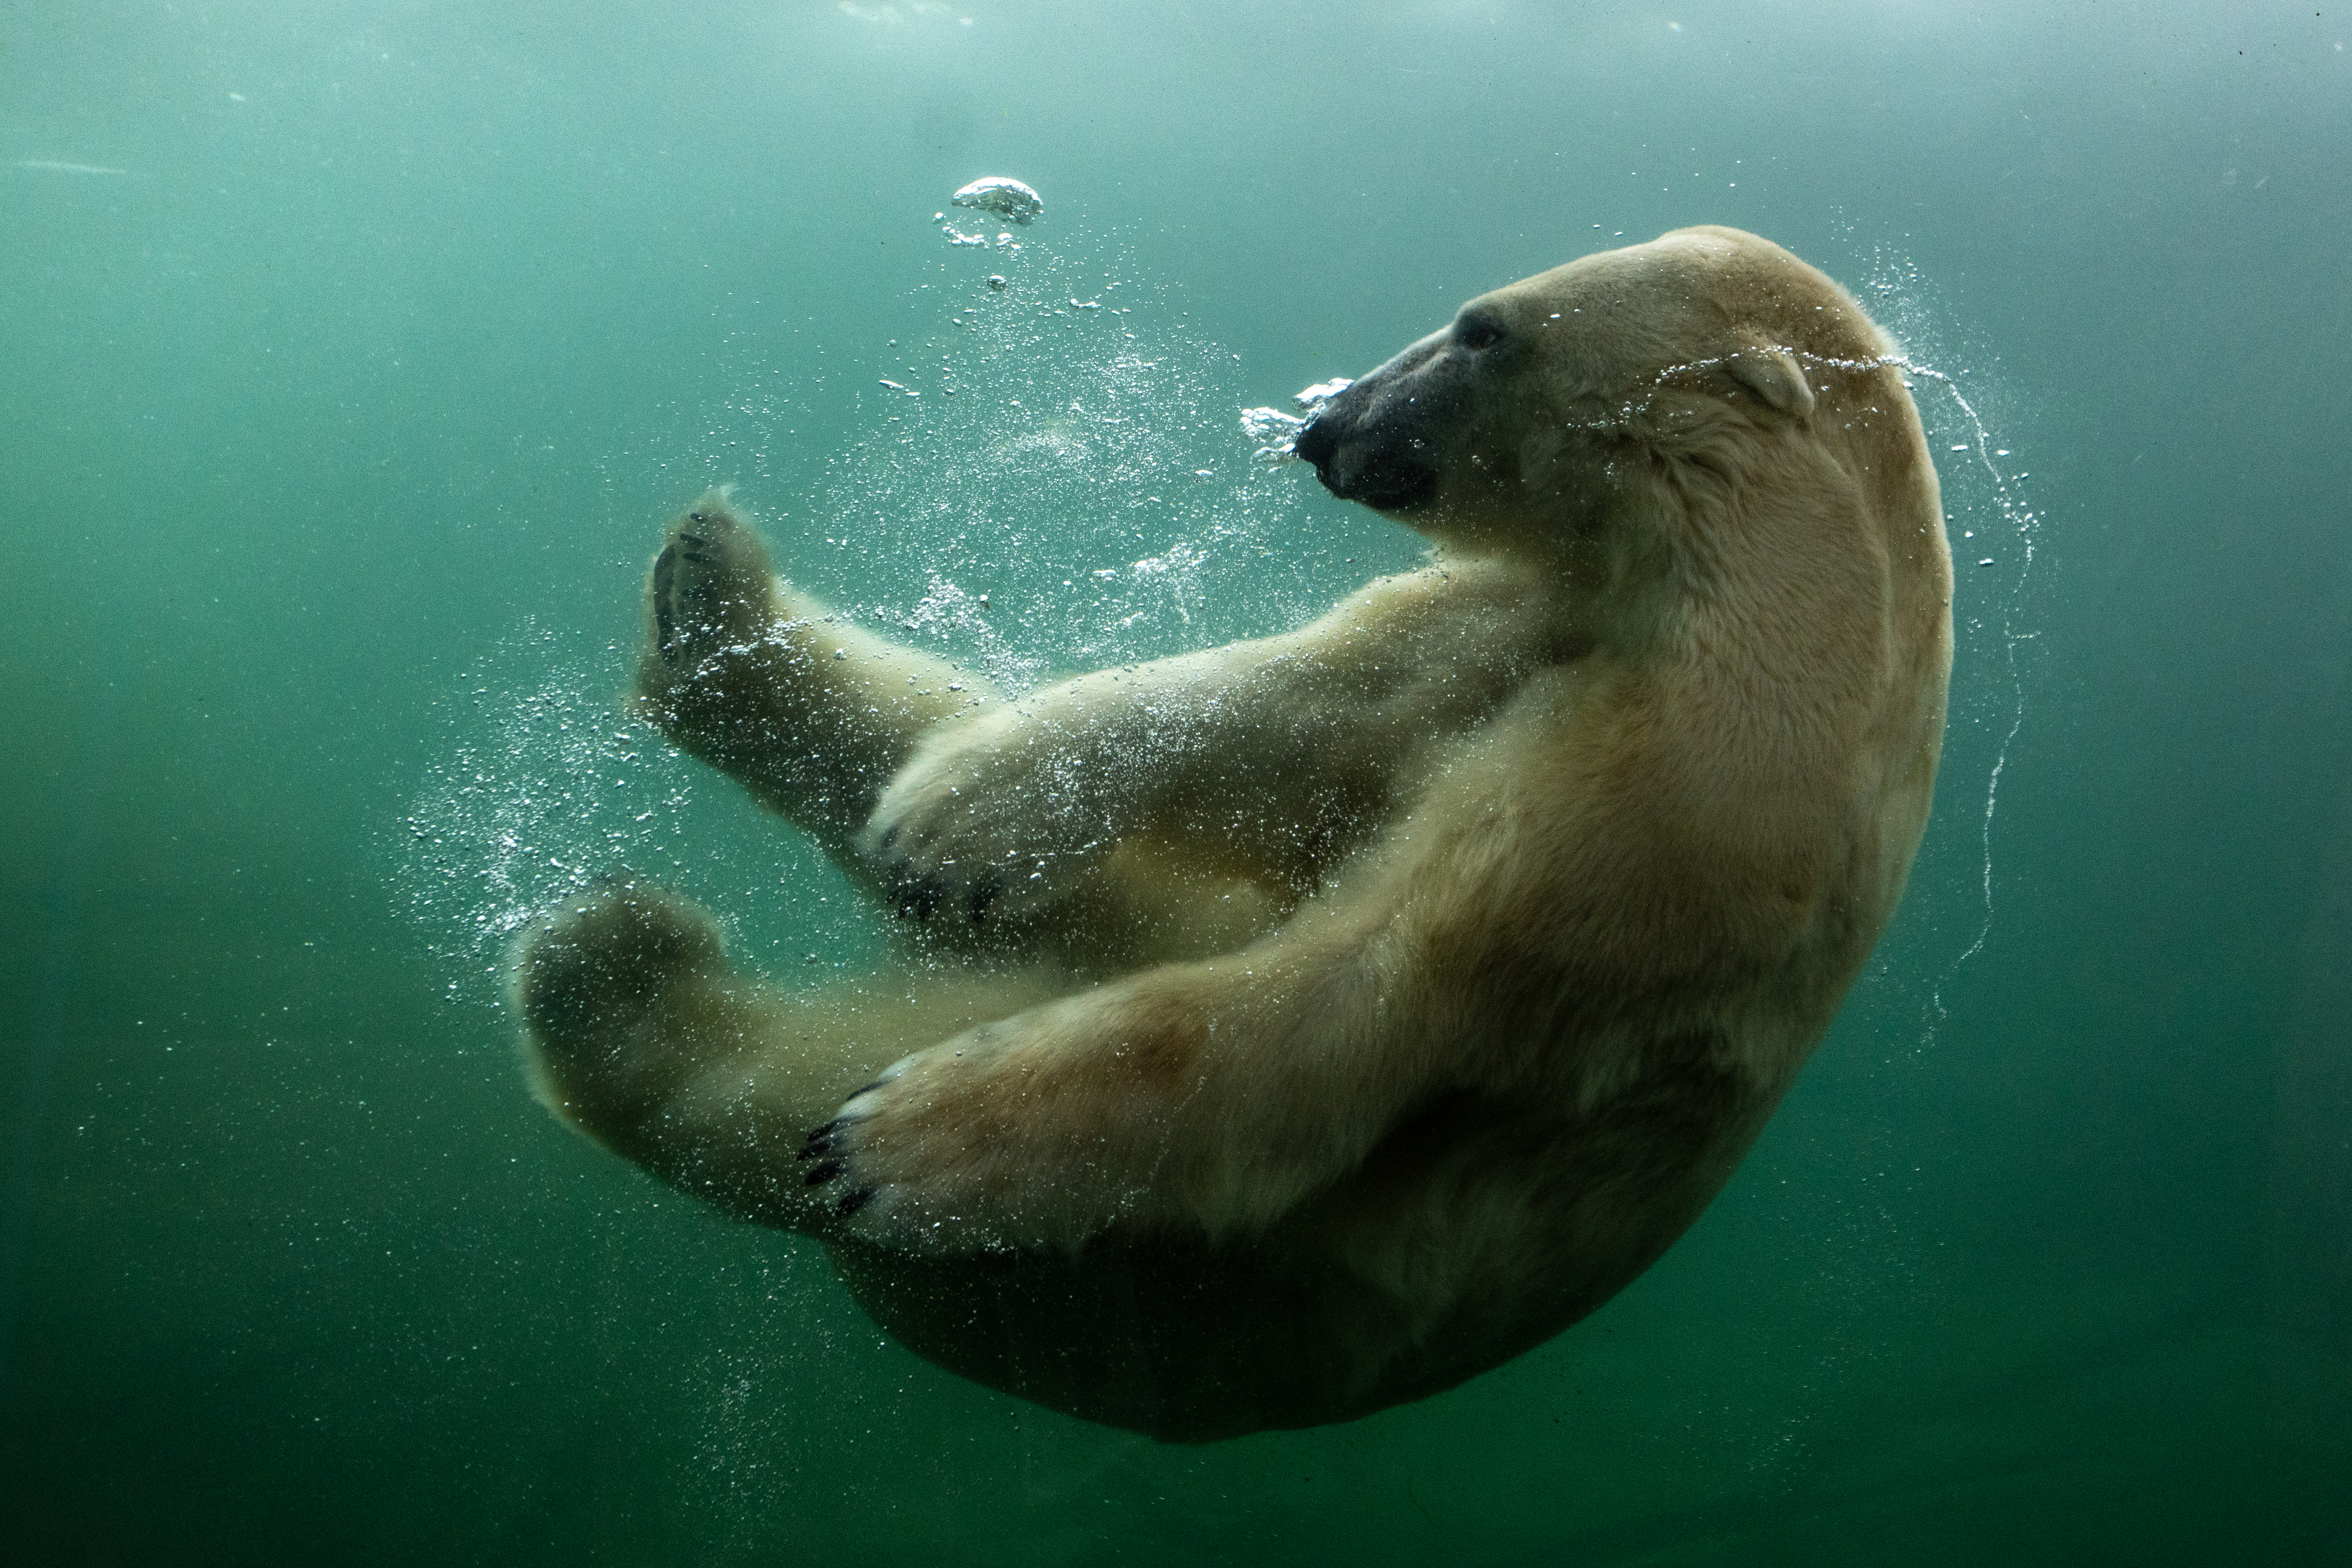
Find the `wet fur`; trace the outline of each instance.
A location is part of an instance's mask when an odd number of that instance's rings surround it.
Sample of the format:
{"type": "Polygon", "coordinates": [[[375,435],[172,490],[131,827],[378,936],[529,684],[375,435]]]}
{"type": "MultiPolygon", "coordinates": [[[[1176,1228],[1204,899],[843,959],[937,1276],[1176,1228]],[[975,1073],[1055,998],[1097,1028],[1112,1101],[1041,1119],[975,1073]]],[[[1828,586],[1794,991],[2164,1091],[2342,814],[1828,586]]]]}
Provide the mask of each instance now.
{"type": "Polygon", "coordinates": [[[652,571],[639,710],[809,834],[902,921],[905,960],[867,985],[791,993],[733,971],[706,914],[662,889],[625,881],[550,912],[518,957],[515,985],[540,1097],[589,1137],[732,1214],[824,1237],[861,1302],[939,1363],[1076,1415],[1184,1440],[1347,1418],[1447,1386],[1542,1342],[1646,1268],[1719,1190],[1802,1064],[1893,909],[1924,825],[1939,743],[1949,650],[1949,574],[1932,465],[1889,344],[1843,290],[1775,246],[1707,228],[1576,262],[1485,297],[1334,402],[1299,446],[1330,487],[1382,507],[1433,541],[1426,568],[1371,584],[1297,633],[1076,679],[1021,696],[869,632],[777,577],[740,508],[714,493],[677,521],[652,571]]]}

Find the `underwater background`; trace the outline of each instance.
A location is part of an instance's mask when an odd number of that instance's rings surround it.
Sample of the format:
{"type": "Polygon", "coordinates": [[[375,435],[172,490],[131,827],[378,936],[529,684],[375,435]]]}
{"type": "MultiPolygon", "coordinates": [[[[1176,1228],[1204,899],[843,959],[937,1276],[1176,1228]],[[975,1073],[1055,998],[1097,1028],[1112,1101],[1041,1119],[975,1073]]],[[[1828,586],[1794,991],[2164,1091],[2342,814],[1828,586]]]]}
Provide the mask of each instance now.
{"type": "Polygon", "coordinates": [[[1243,3],[17,2],[0,9],[0,1525],[12,1563],[339,1562],[1855,1563],[2352,1562],[2352,14],[2300,5],[1243,3]],[[723,1221],[559,1128],[524,1092],[497,972],[505,941],[536,905],[620,863],[711,903],[746,964],[788,979],[869,957],[881,929],[804,844],[622,715],[645,565],[669,515],[708,484],[735,482],[794,579],[1021,680],[1286,626],[1419,552],[1412,536],[1255,454],[1240,412],[1379,363],[1474,294],[1586,252],[1701,221],[1753,228],[1840,278],[1904,342],[1944,478],[1959,579],[1953,716],[1936,815],[1902,914],[1797,1088],[1725,1195],[1643,1279],[1544,1349],[1444,1395],[1350,1425],[1186,1449],[1083,1425],[954,1379],[884,1340],[807,1241],[723,1221]],[[952,191],[992,174],[1035,185],[1046,215],[1004,245],[951,246],[952,191]]]}

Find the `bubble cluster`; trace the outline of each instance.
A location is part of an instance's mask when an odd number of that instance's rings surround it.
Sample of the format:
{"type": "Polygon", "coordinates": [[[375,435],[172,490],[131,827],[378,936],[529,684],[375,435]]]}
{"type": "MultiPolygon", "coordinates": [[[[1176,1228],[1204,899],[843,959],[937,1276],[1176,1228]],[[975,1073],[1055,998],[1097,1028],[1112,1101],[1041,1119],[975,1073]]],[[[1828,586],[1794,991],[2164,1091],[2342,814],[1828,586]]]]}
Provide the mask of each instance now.
{"type": "Polygon", "coordinates": [[[1298,413],[1293,416],[1268,406],[1247,408],[1239,416],[1245,435],[1257,445],[1254,457],[1276,463],[1295,460],[1297,437],[1322,411],[1326,405],[1353,384],[1349,378],[1336,378],[1307,387],[1292,396],[1298,413]]]}
{"type": "MultiPolygon", "coordinates": [[[[954,206],[970,209],[1006,223],[1025,226],[1044,216],[1044,203],[1037,191],[1018,180],[1003,176],[991,176],[971,182],[955,192],[950,201],[954,206]]],[[[985,233],[965,234],[957,228],[943,211],[932,215],[952,247],[981,247],[992,244],[985,233]]],[[[1020,249],[1009,230],[997,233],[992,247],[1006,250],[1020,249]]]]}
{"type": "Polygon", "coordinates": [[[795,580],[979,665],[1000,684],[1024,689],[1056,668],[1144,658],[1268,629],[1313,607],[1282,566],[1303,535],[1304,492],[1296,473],[1271,474],[1234,437],[1233,411],[1244,402],[1238,358],[1199,336],[1118,247],[1082,237],[989,260],[1005,270],[983,275],[950,264],[944,303],[923,302],[936,327],[899,338],[900,358],[876,370],[891,399],[859,440],[829,459],[810,514],[844,576],[863,584],[847,591],[780,563],[795,580]]]}
{"type": "Polygon", "coordinates": [[[2038,636],[2032,605],[2042,519],[2025,493],[2030,472],[2011,466],[2013,449],[1993,432],[2026,418],[2008,387],[1980,368],[1997,361],[1973,344],[1955,343],[1918,267],[1899,250],[1876,246],[1862,293],[1873,315],[1900,344],[1898,360],[1936,455],[1955,566],[1955,670],[1944,765],[1946,778],[1972,776],[1981,795],[1977,908],[1966,921],[1974,932],[1947,965],[1927,1001],[1928,1045],[1945,1016],[1942,987],[1983,949],[1993,930],[1996,899],[1995,829],[2002,777],[2027,718],[2027,661],[2038,636]]]}
{"type": "MultiPolygon", "coordinates": [[[[1262,634],[1308,617],[1365,574],[1348,550],[1317,539],[1310,479],[1251,460],[1233,420],[1245,395],[1238,357],[1194,331],[1123,248],[1085,237],[1003,253],[941,258],[946,276],[877,310],[905,311],[884,355],[862,367],[832,451],[793,453],[791,400],[770,389],[740,400],[712,451],[743,449],[745,493],[782,572],[844,616],[957,660],[1014,693],[1075,669],[1119,664],[1262,634]]],[[[444,699],[445,731],[399,822],[395,892],[464,996],[495,998],[510,943],[541,911],[623,868],[678,886],[715,907],[736,942],[787,943],[791,957],[855,966],[881,937],[814,847],[750,811],[741,793],[626,718],[618,701],[635,651],[595,636],[530,626],[494,650],[444,699]]],[[[660,452],[608,458],[652,466],[660,452]]]]}
{"type": "Polygon", "coordinates": [[[593,656],[575,639],[530,628],[499,649],[445,704],[446,736],[402,818],[403,849],[395,879],[397,893],[435,952],[451,967],[451,990],[497,986],[508,942],[542,910],[623,866],[646,870],[675,864],[680,810],[688,799],[688,775],[670,761],[662,737],[618,714],[611,698],[617,656],[600,645],[593,656]]]}

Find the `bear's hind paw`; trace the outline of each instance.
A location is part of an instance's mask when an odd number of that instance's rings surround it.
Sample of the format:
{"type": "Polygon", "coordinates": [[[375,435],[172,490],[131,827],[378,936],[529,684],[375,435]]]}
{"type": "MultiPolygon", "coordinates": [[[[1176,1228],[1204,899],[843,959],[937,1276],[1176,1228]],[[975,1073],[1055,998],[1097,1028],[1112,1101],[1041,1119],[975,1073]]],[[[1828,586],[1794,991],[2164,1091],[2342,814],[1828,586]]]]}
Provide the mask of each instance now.
{"type": "Polygon", "coordinates": [[[712,491],[674,524],[653,568],[649,595],[656,653],[664,664],[675,669],[689,668],[726,644],[754,635],[773,607],[773,574],[767,554],[752,528],[737,517],[723,496],[712,491]]]}

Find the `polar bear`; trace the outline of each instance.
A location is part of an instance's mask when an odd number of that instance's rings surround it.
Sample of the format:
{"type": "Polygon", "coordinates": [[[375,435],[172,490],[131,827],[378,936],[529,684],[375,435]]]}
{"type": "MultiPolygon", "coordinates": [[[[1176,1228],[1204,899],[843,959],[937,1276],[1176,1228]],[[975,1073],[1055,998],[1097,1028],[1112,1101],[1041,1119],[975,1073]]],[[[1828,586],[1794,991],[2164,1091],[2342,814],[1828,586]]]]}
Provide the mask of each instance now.
{"type": "Polygon", "coordinates": [[[1935,472],[1893,346],[1843,289],[1780,247],[1709,226],[1585,258],[1484,296],[1329,403],[1297,440],[1324,485],[1425,535],[1431,556],[1293,632],[1008,693],[927,653],[885,640],[777,576],[743,511],[714,493],[677,521],[654,565],[637,705],[665,733],[814,837],[899,919],[903,956],[866,984],[793,993],[731,969],[712,920],[675,894],[624,879],[549,912],[518,952],[513,985],[536,1092],[558,1116],[614,1152],[733,1215],[822,1237],[860,1302],[910,1347],[950,1368],[1063,1411],[1181,1441],[1343,1420],[1446,1388],[1550,1338],[1640,1275],[1720,1190],[1825,1028],[1896,902],[1930,807],[1950,662],[1950,570],[1935,472]]]}

